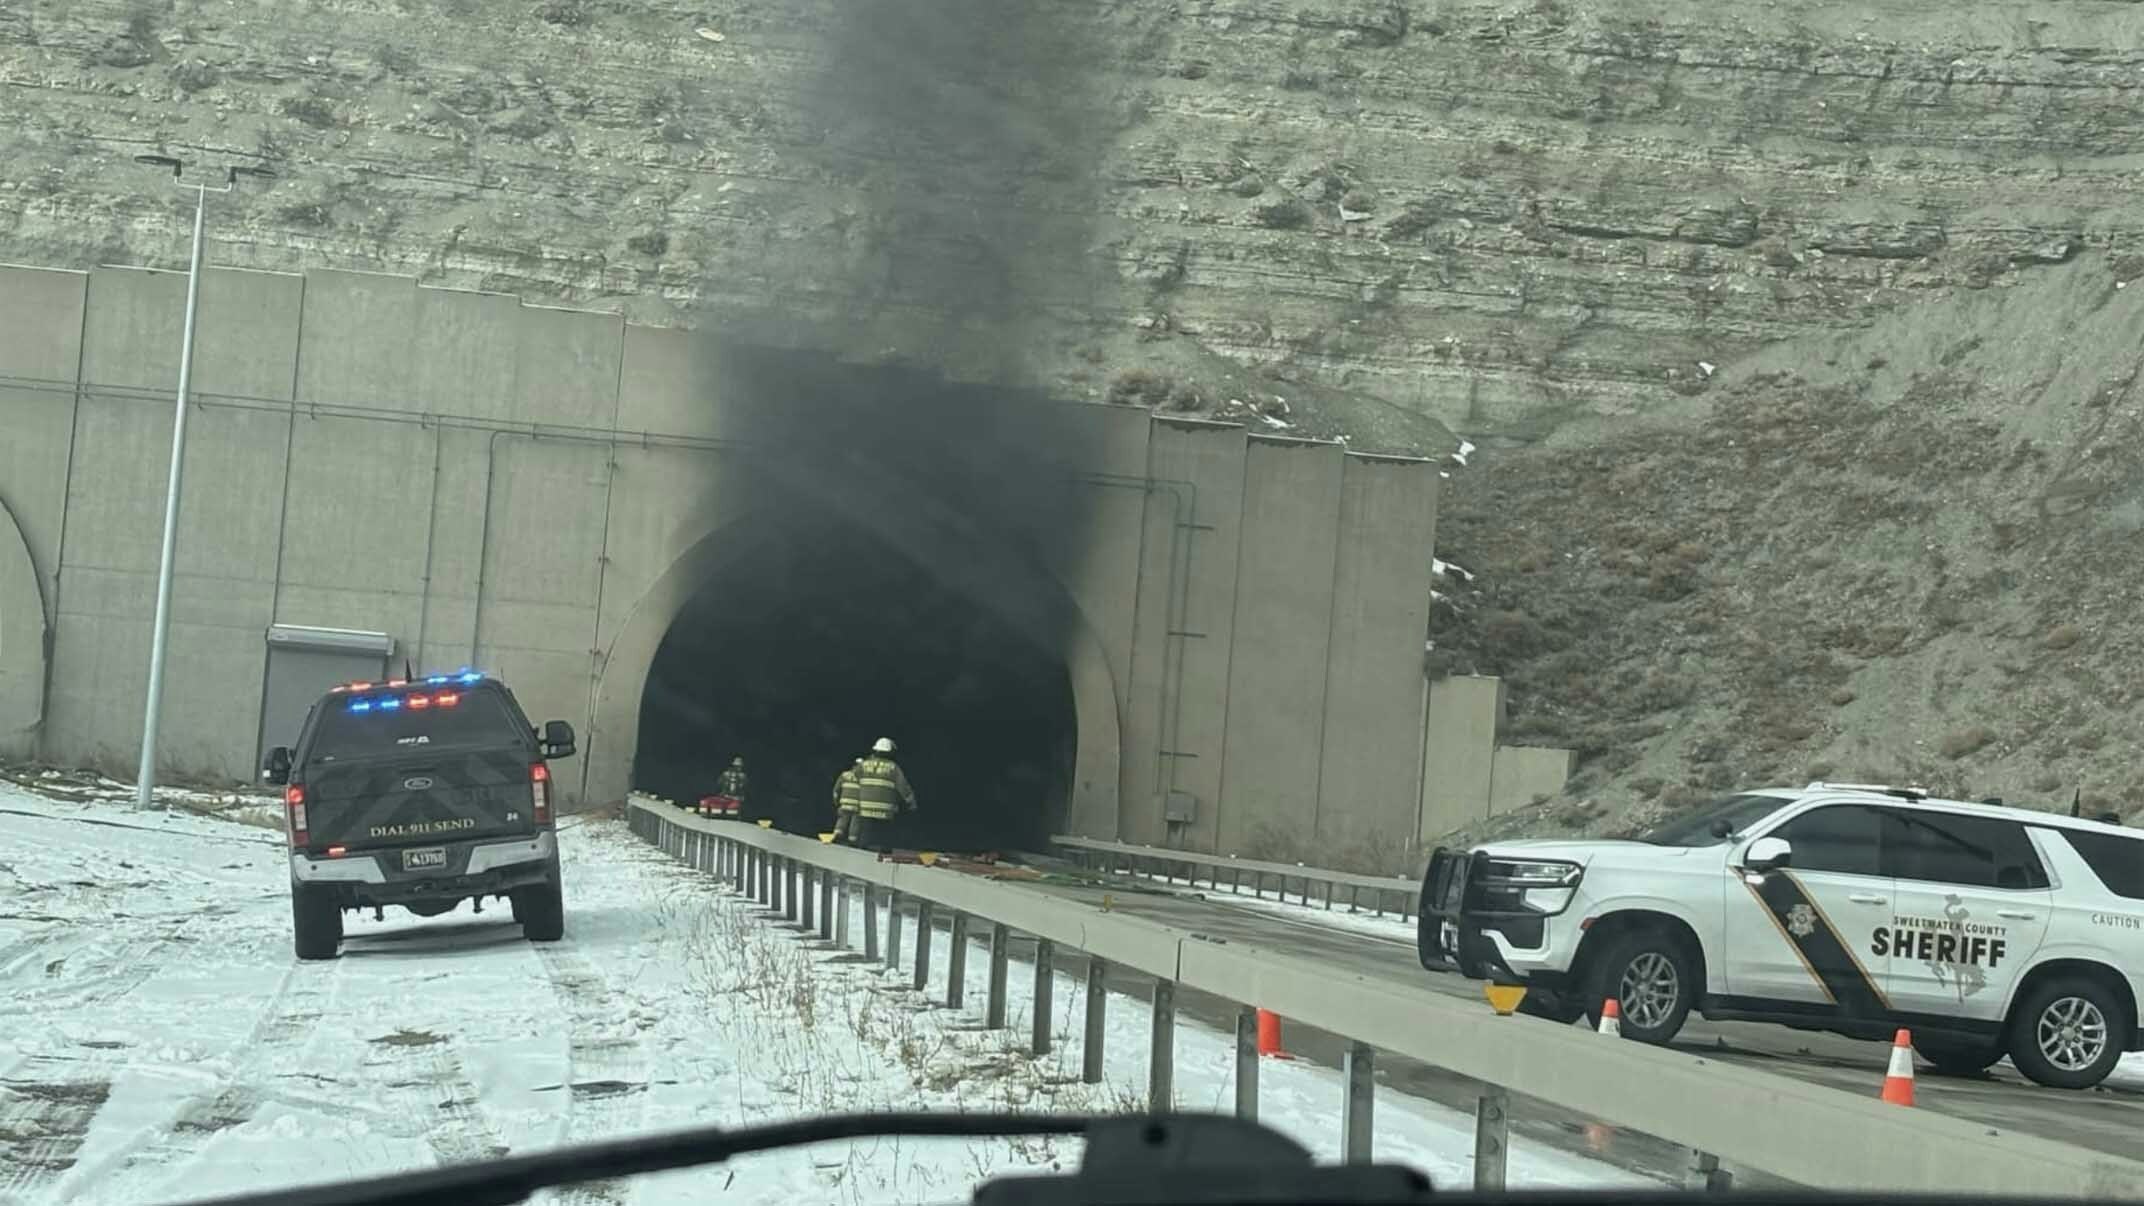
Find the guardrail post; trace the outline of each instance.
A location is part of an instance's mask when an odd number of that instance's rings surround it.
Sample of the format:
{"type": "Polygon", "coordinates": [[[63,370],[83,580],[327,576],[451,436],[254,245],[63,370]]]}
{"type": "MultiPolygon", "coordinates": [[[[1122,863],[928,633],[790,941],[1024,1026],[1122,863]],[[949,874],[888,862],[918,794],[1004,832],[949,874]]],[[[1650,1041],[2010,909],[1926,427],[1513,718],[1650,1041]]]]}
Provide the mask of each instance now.
{"type": "Polygon", "coordinates": [[[833,877],[835,889],[833,912],[833,930],[832,939],[836,945],[846,948],[849,938],[850,891],[846,878],[838,875],[833,877]]]}
{"type": "Polygon", "coordinates": [[[919,899],[917,907],[917,921],[918,931],[915,954],[913,988],[920,993],[928,987],[931,953],[934,937],[931,902],[919,899]]]}
{"type": "Polygon", "coordinates": [[[1255,1122],[1258,1115],[1258,1093],[1259,1059],[1257,1041],[1258,1009],[1243,1005],[1238,1012],[1235,1028],[1235,1113],[1238,1118],[1255,1122]]]}
{"type": "Polygon", "coordinates": [[[1006,1026],[1007,1006],[1007,983],[1010,929],[1005,923],[993,923],[990,946],[990,955],[986,1009],[986,1026],[990,1029],[1002,1029],[1006,1026]]]}
{"type": "Polygon", "coordinates": [[[1173,980],[1155,979],[1152,991],[1152,1021],[1149,1078],[1149,1112],[1166,1113],[1171,1109],[1173,1098],[1173,1038],[1175,1009],[1173,980]]]}
{"type": "Polygon", "coordinates": [[[950,929],[951,933],[948,957],[948,983],[946,1003],[949,1008],[957,1009],[962,1007],[964,1001],[965,979],[965,969],[968,941],[968,918],[966,914],[956,911],[951,914],[950,929]]]}
{"type": "Polygon", "coordinates": [[[1343,1058],[1344,1096],[1342,1106],[1342,1125],[1344,1140],[1344,1160],[1349,1163],[1367,1163],[1371,1162],[1374,1107],[1374,1051],[1367,1044],[1350,1041],[1343,1058]]]}
{"type": "Polygon", "coordinates": [[[818,929],[820,940],[829,940],[833,939],[835,886],[837,877],[831,870],[821,870],[819,877],[819,886],[818,929]]]}
{"type": "Polygon", "coordinates": [[[887,894],[887,932],[885,948],[885,966],[890,969],[897,968],[901,961],[903,930],[900,911],[900,893],[890,889],[887,894]]]}
{"type": "Polygon", "coordinates": [[[1684,1189],[1711,1192],[1727,1192],[1733,1188],[1732,1172],[1722,1168],[1718,1157],[1701,1150],[1691,1149],[1692,1160],[1685,1179],[1684,1189]]]}
{"type": "Polygon", "coordinates": [[[1494,1088],[1478,1098],[1473,1187],[1476,1192],[1502,1192],[1506,1185],[1508,1146],[1508,1094],[1500,1088],[1494,1088]]]}
{"type": "Polygon", "coordinates": [[[1054,977],[1053,960],[1054,950],[1052,942],[1038,938],[1034,958],[1035,978],[1033,994],[1033,1014],[1031,1032],[1031,1048],[1034,1055],[1047,1055],[1051,1051],[1054,977]]]}
{"type": "Polygon", "coordinates": [[[863,884],[862,915],[864,934],[864,954],[867,960],[877,960],[880,952],[880,938],[877,920],[877,887],[867,881],[863,884]]]}
{"type": "Polygon", "coordinates": [[[807,863],[799,863],[801,886],[798,912],[800,928],[808,932],[818,929],[814,912],[817,897],[816,882],[817,869],[807,863]]]}
{"type": "Polygon", "coordinates": [[[1107,991],[1105,982],[1107,966],[1102,959],[1090,955],[1088,961],[1084,1007],[1085,1012],[1082,1057],[1082,1082],[1090,1084],[1100,1083],[1103,1077],[1107,991]]]}

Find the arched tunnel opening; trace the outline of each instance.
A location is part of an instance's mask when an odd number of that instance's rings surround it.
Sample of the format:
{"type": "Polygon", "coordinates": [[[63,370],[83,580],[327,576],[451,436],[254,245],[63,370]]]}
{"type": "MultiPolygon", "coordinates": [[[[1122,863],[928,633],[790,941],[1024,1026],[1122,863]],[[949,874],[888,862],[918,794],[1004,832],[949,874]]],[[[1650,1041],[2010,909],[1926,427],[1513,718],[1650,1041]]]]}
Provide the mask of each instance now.
{"type": "Polygon", "coordinates": [[[1088,453],[1064,406],[950,385],[930,375],[880,366],[864,369],[763,351],[744,362],[730,351],[724,369],[735,395],[784,400],[737,421],[741,450],[729,459],[705,578],[676,615],[652,660],[642,698],[633,779],[639,789],[686,802],[711,793],[731,756],[743,756],[751,779],[745,814],[793,833],[823,833],[834,826],[833,780],[880,737],[891,737],[919,804],[888,835],[896,847],[961,851],[1038,849],[1065,823],[1079,738],[1076,704],[1064,653],[1076,608],[1045,562],[1085,532],[1080,490],[1067,487],[1088,453]]]}

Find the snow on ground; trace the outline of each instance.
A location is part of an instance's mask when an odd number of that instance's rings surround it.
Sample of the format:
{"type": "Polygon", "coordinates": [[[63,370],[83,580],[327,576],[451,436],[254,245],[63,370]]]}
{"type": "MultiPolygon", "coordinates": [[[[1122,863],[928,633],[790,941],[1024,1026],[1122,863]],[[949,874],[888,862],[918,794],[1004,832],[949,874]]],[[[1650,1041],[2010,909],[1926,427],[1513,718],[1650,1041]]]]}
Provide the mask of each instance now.
{"type": "MultiPolygon", "coordinates": [[[[291,956],[286,876],[279,838],[229,821],[114,804],[53,801],[0,784],[0,1203],[161,1202],[386,1172],[686,1125],[751,1123],[834,1110],[1127,1109],[1143,1104],[1146,1004],[1112,996],[1106,1083],[1078,1083],[1081,983],[1057,979],[1056,1053],[1036,1060],[1024,1051],[1031,970],[1013,972],[1013,1028],[993,1033],[980,1027],[988,960],[980,943],[967,959],[967,1008],[944,1009],[944,934],[928,998],[909,991],[910,973],[869,965],[761,917],[756,907],[665,859],[613,821],[572,822],[561,831],[569,900],[566,942],[529,945],[501,906],[422,920],[393,910],[385,922],[352,919],[341,959],[302,965],[291,956]]],[[[860,1203],[958,1200],[978,1180],[1010,1170],[1077,1163],[1077,1141],[860,1141],[744,1158],[728,1166],[578,1188],[553,1201],[638,1203],[834,1201],[860,1203]]],[[[1416,1164],[1444,1184],[1465,1181],[1472,1147],[1469,1117],[1386,1092],[1377,1104],[1377,1156],[1416,1164]]],[[[1338,1156],[1339,1075],[1321,1067],[1271,1063],[1262,1074],[1263,1117],[1328,1159],[1338,1156]]],[[[1177,1039],[1179,1107],[1228,1109],[1233,1037],[1185,1021],[1177,1039]]],[[[1510,1169],[1515,1184],[1644,1183],[1604,1164],[1517,1144],[1510,1169]]]]}

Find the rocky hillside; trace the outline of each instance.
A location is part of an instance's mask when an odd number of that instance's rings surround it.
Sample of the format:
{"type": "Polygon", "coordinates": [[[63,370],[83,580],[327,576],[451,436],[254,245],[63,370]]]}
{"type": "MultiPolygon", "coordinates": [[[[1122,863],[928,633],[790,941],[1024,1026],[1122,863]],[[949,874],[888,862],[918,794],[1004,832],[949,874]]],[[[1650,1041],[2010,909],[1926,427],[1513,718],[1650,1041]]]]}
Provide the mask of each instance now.
{"type": "Polygon", "coordinates": [[[725,330],[763,340],[1130,403],[1255,417],[1262,427],[1442,454],[1462,434],[1482,448],[1453,478],[1441,551],[1480,577],[1448,584],[1431,665],[1509,674],[1522,732],[1587,751],[1580,796],[1535,823],[1604,826],[1752,777],[1919,776],[1980,792],[2144,803],[2130,766],[2139,631],[2126,614],[2138,527],[2135,279],[2144,266],[2135,176],[2144,142],[2144,5],[2097,0],[1969,7],[1929,0],[1743,5],[1676,0],[877,0],[0,0],[0,259],[59,265],[183,262],[181,201],[130,157],[145,150],[276,167],[280,179],[217,201],[211,255],[221,264],[362,267],[725,330]]]}
{"type": "Polygon", "coordinates": [[[1711,396],[1672,415],[1599,424],[1531,448],[1477,453],[1459,476],[1439,534],[1443,555],[1475,576],[1449,575],[1433,617],[1433,669],[1509,674],[1519,740],[1577,746],[1587,757],[1567,797],[1509,823],[1516,828],[1619,832],[1742,785],[1831,780],[1919,783],[1952,794],[2037,806],[2135,813],[2144,805],[2144,625],[2134,602],[2144,593],[2144,268],[2089,255],[2009,289],[1966,291],[1885,317],[1860,334],[1782,341],[1717,374],[1711,396]]]}
{"type": "Polygon", "coordinates": [[[2126,253],[2142,212],[2129,198],[2144,8],[2116,2],[1980,7],[1907,0],[1856,6],[1469,0],[1044,0],[1012,7],[966,0],[362,0],[12,0],[0,5],[0,69],[11,119],[0,134],[0,256],[39,263],[182,262],[183,217],[132,155],[147,149],[277,165],[284,179],[220,204],[213,251],[226,264],[363,266],[578,304],[623,306],[645,320],[748,325],[777,339],[945,363],[970,376],[1027,372],[1066,392],[1207,408],[1287,397],[1290,423],[1384,447],[1428,446],[1444,438],[1425,416],[1471,436],[1537,437],[1573,415],[1639,413],[1710,386],[1706,371],[1778,339],[1849,330],[1952,289],[1994,287],[2089,249],[2126,253]],[[1016,318],[1023,352],[1016,367],[996,354],[1016,318]]]}

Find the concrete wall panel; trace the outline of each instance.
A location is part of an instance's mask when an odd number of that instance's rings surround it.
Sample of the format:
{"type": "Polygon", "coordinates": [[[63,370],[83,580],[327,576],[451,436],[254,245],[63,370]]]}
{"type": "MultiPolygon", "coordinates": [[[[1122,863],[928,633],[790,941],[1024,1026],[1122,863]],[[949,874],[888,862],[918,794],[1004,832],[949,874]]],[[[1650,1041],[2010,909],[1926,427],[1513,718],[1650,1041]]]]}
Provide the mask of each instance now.
{"type": "Polygon", "coordinates": [[[88,274],[0,265],[0,507],[11,513],[19,528],[28,562],[35,570],[34,592],[49,618],[56,587],[60,542],[66,503],[66,482],[88,281],[88,274]]]}
{"type": "Polygon", "coordinates": [[[623,331],[617,426],[623,431],[718,439],[730,435],[734,414],[720,405],[719,350],[714,340],[692,331],[628,326],[623,331]]]}
{"type": "Polygon", "coordinates": [[[413,656],[421,622],[435,485],[434,452],[442,433],[413,424],[357,418],[312,417],[300,410],[292,433],[290,460],[291,486],[284,504],[282,575],[276,622],[388,632],[413,656]]]}
{"type": "MultiPolygon", "coordinates": [[[[1213,852],[1218,834],[1216,811],[1220,799],[1241,516],[1243,510],[1246,436],[1239,426],[1187,420],[1155,419],[1150,439],[1150,476],[1187,483],[1187,495],[1195,498],[1190,528],[1183,535],[1186,595],[1174,622],[1193,635],[1170,641],[1163,635],[1161,654],[1134,667],[1133,729],[1155,735],[1160,778],[1143,797],[1127,796],[1123,840],[1213,852]],[[1159,797],[1172,786],[1197,797],[1197,817],[1177,835],[1164,832],[1159,797]]],[[[1172,513],[1165,505],[1149,509],[1148,548],[1154,548],[1157,522],[1172,513]]],[[[1141,651],[1148,645],[1142,608],[1141,651]]],[[[1144,749],[1127,749],[1127,757],[1146,755],[1144,749]]],[[[1165,550],[1169,538],[1165,527],[1158,542],[1165,550]]]]}
{"type": "Polygon", "coordinates": [[[408,411],[430,410],[417,385],[422,358],[412,352],[419,347],[420,290],[415,280],[405,276],[321,269],[306,275],[305,323],[301,336],[295,397],[301,402],[369,406],[408,411]]]}
{"type": "Polygon", "coordinates": [[[1492,782],[1496,735],[1503,711],[1503,683],[1498,677],[1454,675],[1431,684],[1427,718],[1420,836],[1424,841],[1487,817],[1492,782]]]}
{"type": "Polygon", "coordinates": [[[1427,630],[1438,479],[1432,467],[1416,461],[1350,456],[1346,460],[1338,521],[1334,596],[1316,833],[1322,843],[1340,845],[1375,843],[1387,849],[1412,842],[1417,836],[1428,684],[1420,660],[1405,653],[1420,648],[1427,630]]]}
{"type": "Polygon", "coordinates": [[[529,306],[521,309],[517,319],[519,342],[515,364],[515,395],[512,417],[519,421],[610,429],[617,421],[624,322],[621,315],[529,306]]]}
{"type": "Polygon", "coordinates": [[[1346,455],[1340,445],[1252,437],[1247,450],[1227,699],[1225,749],[1217,813],[1219,850],[1286,852],[1312,837],[1315,831],[1335,576],[1335,547],[1346,455]]]}
{"type": "Polygon", "coordinates": [[[418,291],[415,339],[410,351],[410,385],[417,398],[433,413],[486,419],[526,421],[534,416],[520,409],[516,367],[522,334],[518,321],[521,304],[511,295],[427,288],[418,291]]]}
{"type": "Polygon", "coordinates": [[[1553,796],[1561,791],[1570,774],[1574,756],[1572,750],[1542,747],[1498,746],[1494,753],[1488,811],[1492,816],[1530,805],[1536,797],[1553,796]]]}
{"type": "Polygon", "coordinates": [[[26,541],[10,513],[0,509],[0,756],[23,758],[32,752],[43,720],[43,700],[46,660],[47,613],[26,541]]]}

